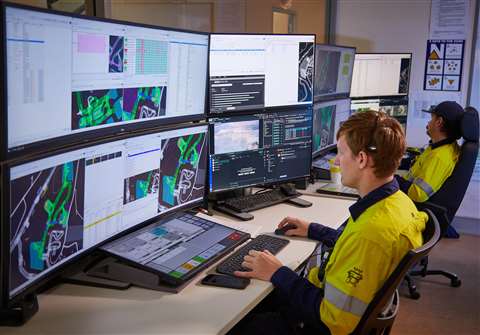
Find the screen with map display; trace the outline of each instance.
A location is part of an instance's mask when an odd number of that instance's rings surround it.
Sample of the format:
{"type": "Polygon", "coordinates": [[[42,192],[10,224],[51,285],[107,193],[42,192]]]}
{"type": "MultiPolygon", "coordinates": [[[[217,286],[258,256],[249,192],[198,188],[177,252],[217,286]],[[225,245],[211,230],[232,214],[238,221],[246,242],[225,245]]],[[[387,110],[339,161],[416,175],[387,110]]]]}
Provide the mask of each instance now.
{"type": "Polygon", "coordinates": [[[10,223],[10,248],[9,291],[11,297],[17,294],[77,255],[131,228],[157,216],[203,200],[204,196],[207,160],[207,127],[203,125],[147,134],[74,150],[9,167],[10,223]]]}
{"type": "Polygon", "coordinates": [[[47,144],[74,142],[78,139],[95,138],[104,134],[115,134],[129,130],[150,128],[163,124],[203,119],[205,111],[205,106],[209,37],[207,33],[182,31],[118,21],[101,20],[9,4],[1,7],[4,13],[6,93],[8,100],[5,111],[8,117],[7,131],[5,135],[6,155],[13,156],[30,151],[45,150],[47,144]]]}

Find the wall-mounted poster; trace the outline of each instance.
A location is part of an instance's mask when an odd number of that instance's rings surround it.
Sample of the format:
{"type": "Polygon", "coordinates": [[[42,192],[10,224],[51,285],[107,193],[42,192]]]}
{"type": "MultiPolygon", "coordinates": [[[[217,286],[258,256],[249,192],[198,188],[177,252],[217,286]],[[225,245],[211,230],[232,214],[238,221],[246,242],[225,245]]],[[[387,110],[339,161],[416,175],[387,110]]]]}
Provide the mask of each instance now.
{"type": "Polygon", "coordinates": [[[424,82],[424,90],[443,91],[460,91],[462,74],[463,61],[464,45],[465,40],[428,40],[427,45],[424,82]]]}

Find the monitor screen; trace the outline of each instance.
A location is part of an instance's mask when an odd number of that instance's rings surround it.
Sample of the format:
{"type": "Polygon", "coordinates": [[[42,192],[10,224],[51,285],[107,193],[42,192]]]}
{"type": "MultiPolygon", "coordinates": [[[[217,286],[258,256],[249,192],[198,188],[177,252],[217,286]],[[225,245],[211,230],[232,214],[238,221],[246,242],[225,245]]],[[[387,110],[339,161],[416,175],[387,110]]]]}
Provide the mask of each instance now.
{"type": "Polygon", "coordinates": [[[313,107],[313,117],[312,140],[312,153],[314,156],[324,150],[333,147],[336,143],[336,134],[340,126],[350,115],[350,99],[343,99],[339,100],[335,100],[321,103],[315,103],[313,107]]]}
{"type": "Polygon", "coordinates": [[[168,283],[174,284],[180,284],[187,280],[219,256],[229,251],[240,242],[245,241],[249,236],[248,234],[186,213],[182,213],[172,218],[165,218],[146,227],[138,230],[105,245],[101,249],[134,263],[140,267],[162,273],[162,279],[168,283]]]}
{"type": "Polygon", "coordinates": [[[355,54],[356,49],[349,47],[342,47],[338,46],[317,44],[315,47],[315,70],[314,93],[314,100],[317,101],[342,97],[349,98],[352,77],[355,54]]]}
{"type": "Polygon", "coordinates": [[[309,175],[310,171],[311,158],[312,114],[311,107],[294,110],[257,114],[245,116],[236,116],[210,119],[210,152],[209,156],[210,192],[214,192],[257,185],[283,182],[309,175]]]}
{"type": "Polygon", "coordinates": [[[350,97],[365,97],[388,96],[397,96],[408,95],[410,77],[411,61],[411,54],[406,53],[402,54],[356,54],[353,71],[353,76],[350,97]]]}
{"type": "Polygon", "coordinates": [[[10,297],[17,294],[74,257],[112,237],[159,215],[203,200],[205,188],[207,156],[207,126],[198,126],[137,136],[74,150],[14,166],[9,168],[10,222],[10,297]]]}
{"type": "Polygon", "coordinates": [[[403,127],[405,129],[407,121],[408,109],[408,96],[403,96],[401,97],[380,97],[365,99],[352,99],[351,103],[351,107],[352,113],[360,112],[368,110],[380,111],[385,113],[397,119],[403,127]]]}
{"type": "Polygon", "coordinates": [[[89,136],[97,138],[104,134],[110,134],[129,129],[145,128],[180,120],[199,119],[203,117],[205,107],[208,52],[208,34],[176,31],[123,23],[54,14],[50,12],[5,6],[6,33],[6,51],[8,139],[8,153],[20,151],[36,142],[61,138],[67,136],[83,139],[89,136]]]}
{"type": "Polygon", "coordinates": [[[210,41],[209,86],[210,92],[210,113],[232,112],[273,107],[311,104],[313,100],[313,83],[315,35],[258,35],[212,34],[210,41]]]}

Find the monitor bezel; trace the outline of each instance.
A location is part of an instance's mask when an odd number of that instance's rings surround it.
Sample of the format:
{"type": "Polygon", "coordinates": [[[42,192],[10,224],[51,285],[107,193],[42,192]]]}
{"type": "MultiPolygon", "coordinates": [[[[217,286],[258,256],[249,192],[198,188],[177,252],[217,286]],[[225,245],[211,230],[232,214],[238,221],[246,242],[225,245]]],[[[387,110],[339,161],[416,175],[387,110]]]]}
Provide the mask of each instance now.
{"type": "Polygon", "coordinates": [[[25,5],[2,2],[0,5],[2,24],[2,31],[0,31],[1,54],[0,56],[3,68],[3,77],[4,83],[1,98],[0,125],[2,132],[0,136],[0,161],[14,159],[27,155],[42,153],[62,146],[75,144],[78,142],[89,142],[104,136],[119,135],[130,132],[149,129],[186,122],[206,120],[206,106],[208,99],[209,87],[208,83],[209,63],[208,54],[210,47],[210,33],[192,30],[180,29],[107,18],[102,18],[85,15],[76,14],[25,5]],[[6,39],[6,7],[31,11],[99,22],[116,24],[175,32],[188,33],[206,36],[207,50],[207,63],[205,77],[204,113],[196,114],[161,118],[148,121],[127,123],[118,125],[91,130],[87,130],[80,132],[37,141],[9,148],[8,145],[8,119],[7,64],[7,59],[6,52],[7,48],[6,39]]]}
{"type": "MultiPolygon", "coordinates": [[[[300,108],[313,105],[314,101],[314,79],[312,85],[312,99],[311,103],[301,104],[287,105],[263,107],[259,108],[244,109],[235,111],[225,111],[213,113],[211,112],[210,103],[211,94],[210,93],[210,53],[211,39],[213,35],[232,35],[255,36],[314,36],[313,44],[315,48],[316,44],[316,34],[302,34],[298,33],[290,34],[259,33],[226,33],[217,32],[209,34],[209,52],[208,59],[207,86],[208,97],[207,99],[206,112],[207,118],[211,118],[225,116],[229,116],[242,115],[239,113],[247,113],[251,114],[256,111],[263,111],[264,114],[271,111],[280,110],[287,108],[300,108]]],[[[315,77],[315,66],[313,66],[313,80],[315,77]]],[[[315,49],[314,51],[314,59],[315,57],[315,49]]]]}
{"type": "MultiPolygon", "coordinates": [[[[326,102],[326,101],[343,99],[345,98],[349,98],[351,90],[351,87],[353,79],[353,65],[352,68],[352,75],[350,79],[350,83],[349,85],[348,92],[344,93],[336,93],[326,94],[316,98],[315,93],[313,96],[313,102],[316,103],[326,102]]],[[[316,43],[316,49],[318,45],[319,46],[331,47],[340,48],[346,50],[351,49],[349,50],[353,50],[353,64],[354,64],[356,53],[357,48],[353,46],[337,45],[334,44],[316,43]]],[[[316,74],[316,69],[315,67],[314,74],[316,74]]],[[[315,55],[315,60],[317,59],[315,55]]]]}
{"type": "MultiPolygon", "coordinates": [[[[311,139],[309,148],[310,153],[308,156],[309,161],[308,166],[309,166],[308,171],[305,175],[297,176],[271,182],[263,183],[256,183],[234,187],[227,188],[219,190],[210,190],[210,178],[208,180],[207,194],[215,195],[236,190],[238,190],[255,187],[262,188],[268,188],[302,179],[310,176],[310,170],[312,163],[313,159],[312,154],[312,148],[313,142],[311,139]]],[[[290,108],[286,108],[282,110],[276,110],[262,111],[258,113],[245,113],[241,115],[229,115],[213,116],[208,118],[207,122],[209,125],[209,134],[210,132],[210,119],[221,118],[229,118],[238,116],[242,116],[263,115],[268,113],[272,113],[293,112],[296,110],[305,110],[305,105],[304,107],[290,108]]],[[[210,150],[208,156],[208,160],[207,173],[209,177],[210,177],[210,150]]],[[[312,116],[312,131],[313,129],[313,107],[309,105],[307,108],[311,110],[312,116]]],[[[210,142],[209,144],[209,151],[210,149],[210,142]]]]}
{"type": "Polygon", "coordinates": [[[198,127],[203,126],[206,128],[205,136],[207,137],[206,148],[206,171],[205,175],[203,196],[191,203],[182,205],[170,210],[161,213],[149,219],[139,223],[101,242],[82,250],[56,268],[42,275],[41,274],[29,284],[11,296],[10,295],[10,282],[9,278],[10,266],[10,253],[9,249],[10,239],[10,223],[9,219],[10,208],[9,204],[10,196],[10,169],[16,166],[72,151],[112,142],[112,139],[103,139],[99,140],[94,143],[83,144],[73,147],[57,149],[49,153],[44,153],[1,165],[3,171],[2,178],[3,186],[0,193],[3,208],[0,216],[2,223],[0,229],[2,239],[1,256],[1,266],[0,270],[2,281],[0,289],[0,307],[11,307],[25,296],[37,290],[51,280],[57,277],[62,273],[72,264],[89,255],[102,245],[142,228],[166,216],[197,207],[203,203],[205,199],[208,186],[208,152],[209,148],[208,133],[208,123],[204,122],[198,123],[180,124],[175,127],[166,127],[124,134],[115,138],[115,141],[146,135],[164,132],[198,127]]]}
{"type": "MultiPolygon", "coordinates": [[[[407,92],[406,94],[402,94],[390,95],[392,94],[385,95],[381,95],[361,96],[351,96],[350,94],[349,98],[353,100],[356,99],[365,99],[379,97],[398,97],[409,96],[410,90],[411,73],[413,64],[413,53],[411,52],[388,52],[382,53],[378,52],[380,53],[356,53],[356,57],[358,55],[410,55],[410,65],[408,75],[409,79],[407,84],[407,92]]],[[[353,71],[352,74],[352,79],[351,86],[353,83],[353,71]]]]}

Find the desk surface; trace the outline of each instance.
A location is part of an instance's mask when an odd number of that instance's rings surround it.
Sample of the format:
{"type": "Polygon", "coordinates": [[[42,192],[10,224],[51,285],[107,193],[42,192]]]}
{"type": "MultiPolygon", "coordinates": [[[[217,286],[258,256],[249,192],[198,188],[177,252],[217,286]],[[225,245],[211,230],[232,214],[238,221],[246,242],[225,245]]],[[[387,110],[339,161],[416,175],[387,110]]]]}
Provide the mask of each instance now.
{"type": "MultiPolygon", "coordinates": [[[[254,279],[246,290],[236,290],[199,285],[206,272],[212,272],[215,264],[197,277],[178,294],[160,292],[133,287],[124,291],[120,291],[66,284],[60,285],[39,296],[40,310],[27,324],[19,328],[10,328],[0,327],[1,334],[157,334],[222,334],[226,332],[242,318],[272,290],[272,284],[254,279]]],[[[348,207],[352,204],[351,200],[305,196],[301,198],[313,202],[313,207],[301,208],[286,204],[282,204],[252,212],[256,219],[246,222],[241,222],[218,213],[212,217],[203,216],[215,221],[254,233],[271,233],[282,218],[286,216],[294,216],[321,223],[333,227],[338,227],[348,216],[348,207]]],[[[302,238],[291,238],[291,243],[277,255],[281,262],[293,269],[298,267],[314,249],[316,243],[302,238]]]]}

